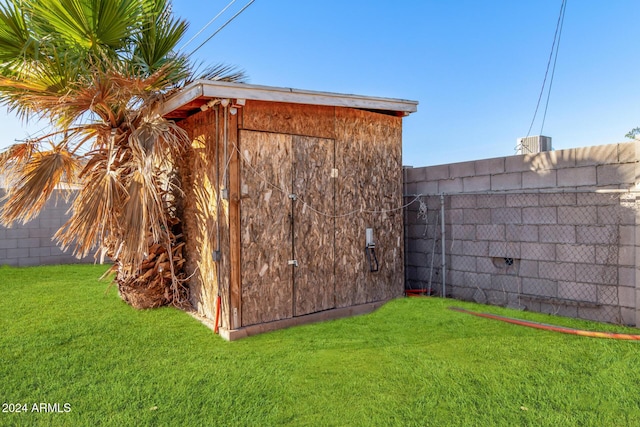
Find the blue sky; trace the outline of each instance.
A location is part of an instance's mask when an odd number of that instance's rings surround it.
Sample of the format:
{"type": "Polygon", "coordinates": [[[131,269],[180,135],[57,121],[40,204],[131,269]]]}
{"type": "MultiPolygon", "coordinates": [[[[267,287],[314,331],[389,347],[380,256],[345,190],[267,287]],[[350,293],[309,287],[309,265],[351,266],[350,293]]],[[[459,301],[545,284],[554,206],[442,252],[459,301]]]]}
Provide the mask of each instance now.
{"type": "MultiPolygon", "coordinates": [[[[239,66],[248,72],[250,83],[313,90],[407,99],[419,101],[418,112],[404,119],[403,149],[405,165],[422,166],[502,156],[514,154],[516,139],[527,134],[542,84],[562,0],[427,0],[394,2],[354,0],[337,1],[257,0],[193,56],[206,63],[222,62],[239,66]]],[[[552,137],[555,149],[622,142],[626,133],[640,124],[640,91],[637,19],[640,15],[640,0],[568,0],[556,70],[543,134],[552,137]]],[[[226,0],[174,0],[174,12],[190,21],[189,37],[197,32],[227,4],[226,0]]],[[[34,124],[27,128],[21,127],[15,118],[1,112],[0,119],[3,130],[2,147],[38,129],[34,124]]],[[[185,49],[189,53],[249,0],[237,0],[226,13],[185,49]]],[[[539,135],[543,105],[531,133],[539,135]]]]}

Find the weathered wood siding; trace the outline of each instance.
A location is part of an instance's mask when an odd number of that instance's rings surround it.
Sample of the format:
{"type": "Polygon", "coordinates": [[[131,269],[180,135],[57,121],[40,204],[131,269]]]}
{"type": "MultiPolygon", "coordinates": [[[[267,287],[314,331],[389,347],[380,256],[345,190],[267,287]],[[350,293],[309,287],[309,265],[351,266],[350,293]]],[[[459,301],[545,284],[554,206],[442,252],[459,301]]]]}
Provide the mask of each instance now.
{"type": "Polygon", "coordinates": [[[288,135],[262,132],[240,131],[240,148],[242,156],[241,193],[241,208],[242,252],[241,256],[242,300],[242,325],[245,326],[292,317],[293,313],[292,295],[293,291],[292,278],[292,266],[288,265],[288,260],[292,259],[291,240],[291,201],[287,195],[292,183],[291,160],[291,151],[292,137],[288,135]]]}
{"type": "Polygon", "coordinates": [[[334,211],[335,207],[334,194],[334,180],[331,175],[334,164],[335,140],[302,136],[294,136],[293,140],[294,164],[293,168],[294,178],[293,186],[297,199],[294,203],[294,236],[295,258],[299,265],[294,270],[294,296],[295,302],[294,315],[298,316],[329,309],[335,307],[334,245],[335,235],[334,211]]]}
{"type": "Polygon", "coordinates": [[[336,306],[343,307],[393,298],[402,295],[404,278],[403,261],[403,222],[401,206],[402,200],[401,118],[346,108],[336,108],[336,168],[338,172],[336,183],[336,306]],[[373,228],[375,247],[380,267],[378,272],[370,272],[365,252],[365,228],[373,228]],[[368,213],[372,211],[380,211],[393,210],[387,213],[368,213]],[[357,210],[362,212],[353,215],[343,216],[357,210]]]}
{"type": "Polygon", "coordinates": [[[188,269],[193,275],[190,282],[193,304],[201,315],[214,319],[218,279],[222,298],[222,327],[230,329],[286,319],[331,309],[386,300],[401,295],[403,287],[403,252],[402,203],[401,118],[346,108],[250,101],[234,116],[229,116],[227,158],[224,157],[224,108],[198,113],[182,122],[193,142],[188,158],[181,170],[186,189],[184,206],[188,269]],[[365,252],[365,228],[373,228],[380,271],[371,273],[365,252]],[[220,228],[221,261],[215,262],[210,254],[217,248],[216,226],[220,228]],[[229,200],[217,196],[224,187],[229,189],[229,200]],[[229,179],[223,182],[225,170],[229,179]]]}
{"type": "Polygon", "coordinates": [[[243,122],[240,126],[244,129],[296,135],[313,136],[324,138],[334,138],[335,125],[334,120],[335,107],[320,106],[258,101],[248,100],[243,108],[243,122]]]}
{"type": "MultiPolygon", "coordinates": [[[[213,261],[212,254],[218,247],[228,254],[228,223],[226,202],[217,197],[224,167],[222,139],[223,113],[213,109],[192,116],[179,123],[188,133],[192,142],[184,162],[180,167],[180,174],[185,190],[183,206],[184,212],[184,231],[186,239],[185,257],[187,261],[187,271],[192,275],[189,282],[192,303],[198,313],[211,319],[215,318],[215,303],[218,293],[218,275],[220,276],[221,294],[228,288],[229,264],[224,255],[220,263],[213,261]],[[217,245],[217,226],[220,226],[220,245],[217,245]],[[216,205],[221,202],[220,210],[216,205]]],[[[228,311],[228,298],[222,298],[224,308],[228,311]]],[[[223,326],[227,327],[227,323],[223,318],[223,326]]]]}
{"type": "Polygon", "coordinates": [[[240,159],[238,135],[238,114],[231,115],[228,108],[223,108],[227,128],[223,132],[226,136],[222,146],[226,145],[228,153],[223,154],[225,165],[223,169],[228,172],[228,176],[223,176],[223,187],[228,190],[227,208],[229,229],[228,238],[228,256],[222,258],[222,267],[228,266],[229,281],[228,294],[228,309],[223,311],[223,319],[226,319],[231,328],[238,328],[242,326],[241,311],[242,298],[241,277],[241,233],[240,200],[241,196],[240,159]]]}
{"type": "Polygon", "coordinates": [[[244,326],[297,316],[333,308],[335,283],[333,267],[334,221],[332,217],[334,209],[333,186],[331,175],[334,159],[334,140],[266,132],[241,131],[240,136],[243,167],[242,172],[242,317],[244,326]],[[296,260],[297,267],[290,265],[289,260],[296,260]],[[288,197],[295,194],[295,199],[288,197]]]}

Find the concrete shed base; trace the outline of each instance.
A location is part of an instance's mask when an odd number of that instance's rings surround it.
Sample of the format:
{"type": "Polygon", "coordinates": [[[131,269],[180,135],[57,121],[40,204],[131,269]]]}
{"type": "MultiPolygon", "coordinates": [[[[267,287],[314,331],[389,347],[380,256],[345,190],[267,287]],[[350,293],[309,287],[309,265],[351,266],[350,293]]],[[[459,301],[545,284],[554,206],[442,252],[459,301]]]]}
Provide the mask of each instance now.
{"type": "MultiPolygon", "coordinates": [[[[333,309],[292,318],[254,325],[236,329],[219,328],[219,335],[230,342],[238,339],[271,331],[305,324],[325,321],[369,313],[374,311],[386,303],[388,301],[380,301],[353,306],[333,309]]],[[[195,313],[189,313],[212,330],[216,329],[215,328],[214,322],[195,313]]]]}

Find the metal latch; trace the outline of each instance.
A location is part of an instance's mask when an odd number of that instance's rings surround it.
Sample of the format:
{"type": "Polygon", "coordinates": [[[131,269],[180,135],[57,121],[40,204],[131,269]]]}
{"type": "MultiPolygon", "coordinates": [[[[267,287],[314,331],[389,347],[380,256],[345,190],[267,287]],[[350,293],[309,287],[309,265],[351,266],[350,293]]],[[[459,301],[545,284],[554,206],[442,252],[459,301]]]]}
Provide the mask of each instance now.
{"type": "Polygon", "coordinates": [[[379,271],[379,264],[375,250],[375,244],[373,236],[373,229],[368,227],[365,231],[365,235],[366,241],[365,250],[370,269],[371,272],[375,272],[379,271]]]}
{"type": "Polygon", "coordinates": [[[297,200],[297,195],[295,194],[289,194],[289,196],[288,197],[293,200],[295,200],[293,201],[297,200]]]}
{"type": "Polygon", "coordinates": [[[298,267],[298,261],[296,260],[288,260],[288,265],[293,265],[294,267],[298,267]]]}

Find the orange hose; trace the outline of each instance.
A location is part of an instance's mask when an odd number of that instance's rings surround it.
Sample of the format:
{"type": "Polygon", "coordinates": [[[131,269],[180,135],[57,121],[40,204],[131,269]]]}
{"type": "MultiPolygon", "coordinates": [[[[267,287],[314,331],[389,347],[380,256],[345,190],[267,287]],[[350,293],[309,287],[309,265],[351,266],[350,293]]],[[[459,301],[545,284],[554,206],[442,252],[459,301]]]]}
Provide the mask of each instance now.
{"type": "Polygon", "coordinates": [[[220,310],[221,308],[221,298],[218,294],[218,296],[216,300],[216,309],[215,322],[214,331],[217,335],[219,332],[220,310]]]}
{"type": "Polygon", "coordinates": [[[427,289],[409,289],[405,290],[405,295],[408,296],[413,296],[424,295],[428,296],[429,294],[429,290],[427,289]]]}
{"type": "Polygon", "coordinates": [[[486,313],[476,312],[457,307],[447,307],[451,310],[472,315],[479,317],[487,318],[527,327],[544,330],[568,334],[597,338],[602,338],[624,340],[640,340],[640,335],[615,333],[611,332],[607,332],[589,331],[545,324],[536,322],[517,319],[502,316],[486,313]]]}

